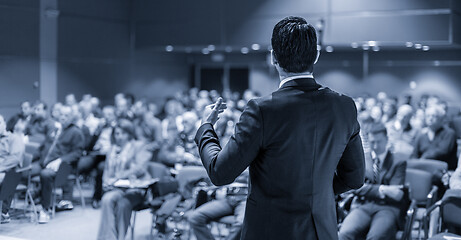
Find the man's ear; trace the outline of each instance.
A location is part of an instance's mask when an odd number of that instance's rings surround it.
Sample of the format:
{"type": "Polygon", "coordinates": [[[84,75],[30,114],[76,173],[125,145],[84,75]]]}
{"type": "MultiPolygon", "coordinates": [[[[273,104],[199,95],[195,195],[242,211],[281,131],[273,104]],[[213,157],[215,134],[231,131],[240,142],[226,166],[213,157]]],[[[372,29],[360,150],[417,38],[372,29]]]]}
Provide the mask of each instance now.
{"type": "Polygon", "coordinates": [[[318,60],[320,55],[320,51],[318,49],[317,51],[316,60],[315,58],[314,64],[316,64],[318,60]]]}
{"type": "Polygon", "coordinates": [[[278,62],[273,51],[273,50],[270,51],[271,55],[271,64],[275,66],[276,64],[277,66],[278,62]]]}

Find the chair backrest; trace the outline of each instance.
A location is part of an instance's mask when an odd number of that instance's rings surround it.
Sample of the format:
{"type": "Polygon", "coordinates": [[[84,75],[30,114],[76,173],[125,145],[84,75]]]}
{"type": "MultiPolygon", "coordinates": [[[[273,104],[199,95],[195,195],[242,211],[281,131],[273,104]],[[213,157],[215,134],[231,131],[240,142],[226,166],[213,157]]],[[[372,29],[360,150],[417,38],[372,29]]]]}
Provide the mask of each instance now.
{"type": "Polygon", "coordinates": [[[457,138],[461,138],[461,117],[457,117],[453,119],[452,124],[453,127],[455,131],[457,138]]]}
{"type": "Polygon", "coordinates": [[[154,191],[158,196],[162,196],[166,195],[170,193],[174,193],[178,192],[179,185],[177,180],[173,179],[161,179],[163,180],[159,180],[154,186],[154,191]]]}
{"type": "Polygon", "coordinates": [[[15,192],[16,188],[19,183],[21,178],[21,174],[17,173],[15,169],[11,169],[6,172],[6,173],[2,183],[1,182],[0,197],[0,201],[6,200],[7,199],[15,192]]]}
{"type": "Polygon", "coordinates": [[[432,176],[440,176],[444,175],[442,173],[448,170],[448,163],[439,160],[427,159],[411,159],[407,161],[407,168],[417,169],[421,170],[426,171],[432,174],[432,176]]]}
{"type": "Polygon", "coordinates": [[[69,176],[72,170],[72,168],[68,163],[64,162],[62,162],[56,174],[55,181],[55,187],[57,188],[62,187],[66,185],[68,180],[68,176],[69,176]]]}
{"type": "Polygon", "coordinates": [[[164,177],[169,176],[171,175],[167,167],[163,164],[155,162],[149,162],[148,165],[148,171],[152,178],[158,178],[160,179],[164,177]]]}
{"type": "Polygon", "coordinates": [[[32,142],[30,142],[25,144],[25,153],[28,153],[33,155],[37,150],[40,146],[38,143],[32,142]]]}
{"type": "Polygon", "coordinates": [[[448,224],[448,225],[457,227],[461,227],[461,189],[449,189],[445,194],[442,200],[441,209],[441,213],[440,215],[444,224],[448,224]]]}
{"type": "Polygon", "coordinates": [[[26,168],[30,166],[32,162],[33,155],[29,153],[24,153],[23,164],[23,168],[26,168]]]}
{"type": "Polygon", "coordinates": [[[432,176],[429,172],[417,169],[407,168],[406,171],[405,185],[409,186],[410,192],[410,198],[416,200],[418,204],[419,203],[421,204],[426,202],[428,193],[431,191],[432,185],[432,176]]]}

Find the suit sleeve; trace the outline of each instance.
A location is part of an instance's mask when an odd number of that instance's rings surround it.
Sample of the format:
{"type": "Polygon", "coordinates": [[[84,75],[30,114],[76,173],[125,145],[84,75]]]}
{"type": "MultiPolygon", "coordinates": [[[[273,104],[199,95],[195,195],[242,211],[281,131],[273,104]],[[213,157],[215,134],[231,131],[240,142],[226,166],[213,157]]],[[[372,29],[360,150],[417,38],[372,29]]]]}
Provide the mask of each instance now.
{"type": "Polygon", "coordinates": [[[195,138],[199,151],[202,162],[213,184],[218,186],[232,183],[250,164],[256,157],[262,144],[263,135],[262,132],[262,118],[259,107],[255,100],[250,100],[236,125],[234,133],[225,147],[221,148],[217,135],[211,124],[203,124],[198,130],[195,138]]]}
{"type": "MultiPolygon", "coordinates": [[[[363,185],[365,177],[365,161],[361,138],[360,137],[360,126],[356,119],[354,125],[354,130],[352,135],[343,153],[341,158],[338,163],[337,167],[333,181],[333,188],[335,194],[340,194],[350,190],[359,188],[363,185]]],[[[356,110],[354,105],[355,112],[356,110]]]]}

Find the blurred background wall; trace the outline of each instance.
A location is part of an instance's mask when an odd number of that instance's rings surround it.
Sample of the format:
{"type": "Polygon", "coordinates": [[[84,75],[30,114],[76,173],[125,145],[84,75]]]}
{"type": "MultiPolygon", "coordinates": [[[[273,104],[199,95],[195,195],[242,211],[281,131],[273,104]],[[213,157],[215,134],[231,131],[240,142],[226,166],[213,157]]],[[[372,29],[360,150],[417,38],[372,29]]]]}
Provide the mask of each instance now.
{"type": "Polygon", "coordinates": [[[42,99],[51,104],[57,101],[63,101],[66,94],[75,93],[78,98],[87,93],[100,97],[103,104],[111,104],[116,92],[127,92],[158,102],[180,90],[185,90],[194,86],[204,89],[212,88],[239,91],[250,88],[266,95],[278,87],[278,77],[268,58],[272,28],[276,22],[288,15],[303,16],[318,29],[323,52],[313,74],[319,82],[337,91],[355,96],[385,91],[391,95],[434,93],[442,96],[453,105],[461,104],[461,17],[461,2],[453,0],[409,0],[405,1],[353,0],[348,1],[334,0],[323,1],[305,0],[278,1],[274,0],[235,1],[215,0],[185,1],[119,0],[0,0],[0,110],[7,117],[15,112],[22,100],[42,99]]]}

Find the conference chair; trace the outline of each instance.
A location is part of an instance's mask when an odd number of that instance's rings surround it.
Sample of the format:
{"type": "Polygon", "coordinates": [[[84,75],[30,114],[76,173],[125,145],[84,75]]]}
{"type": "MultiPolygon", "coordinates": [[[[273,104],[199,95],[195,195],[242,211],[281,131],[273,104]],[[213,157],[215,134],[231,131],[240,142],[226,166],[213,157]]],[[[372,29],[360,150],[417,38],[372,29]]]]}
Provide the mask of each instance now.
{"type": "Polygon", "coordinates": [[[454,228],[460,231],[461,229],[461,189],[448,189],[442,199],[427,209],[425,216],[424,225],[425,237],[429,236],[428,235],[429,229],[429,223],[431,214],[434,210],[438,208],[440,213],[437,220],[438,224],[435,233],[441,233],[445,231],[449,228],[454,228]]]}
{"type": "MultiPolygon", "coordinates": [[[[418,222],[418,238],[420,238],[423,227],[424,214],[429,207],[435,203],[435,196],[438,188],[432,184],[432,174],[426,171],[416,169],[408,168],[407,166],[406,172],[406,176],[405,185],[409,186],[410,192],[410,199],[415,202],[414,215],[412,221],[418,222]]],[[[412,222],[411,226],[412,230],[414,226],[412,222]]],[[[412,233],[408,236],[412,238],[412,233]]]]}
{"type": "Polygon", "coordinates": [[[17,172],[22,174],[22,179],[26,179],[26,182],[19,183],[16,189],[16,194],[24,192],[25,197],[24,202],[24,214],[26,214],[27,208],[28,205],[29,207],[29,202],[32,207],[33,214],[34,218],[34,222],[37,222],[38,218],[36,206],[32,196],[31,171],[32,166],[31,166],[33,155],[28,153],[25,153],[24,155],[22,167],[16,170],[17,172]]]}
{"type": "Polygon", "coordinates": [[[2,209],[3,205],[3,201],[7,200],[8,199],[14,195],[16,188],[19,183],[21,179],[21,173],[17,172],[15,168],[8,170],[5,174],[5,176],[2,183],[1,182],[0,191],[0,212],[2,209]]]}

